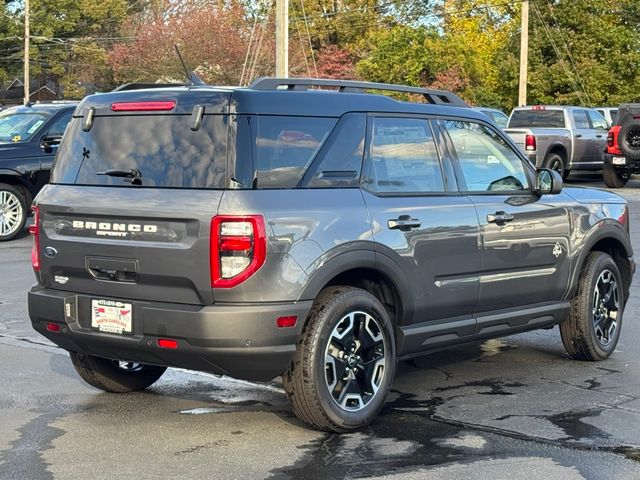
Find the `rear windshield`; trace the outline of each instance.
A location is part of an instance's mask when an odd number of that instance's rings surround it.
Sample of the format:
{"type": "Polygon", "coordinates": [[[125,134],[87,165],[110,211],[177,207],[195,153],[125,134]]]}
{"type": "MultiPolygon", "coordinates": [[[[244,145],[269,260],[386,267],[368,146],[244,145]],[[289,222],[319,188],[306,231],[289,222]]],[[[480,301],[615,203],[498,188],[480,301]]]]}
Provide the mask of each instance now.
{"type": "Polygon", "coordinates": [[[224,186],[226,168],[227,134],[228,117],[224,115],[205,115],[200,128],[196,131],[190,130],[193,123],[190,115],[136,115],[95,117],[89,133],[82,130],[83,118],[74,118],[70,123],[52,172],[52,183],[86,185],[127,186],[132,184],[132,179],[99,174],[108,170],[119,170],[127,172],[134,168],[140,172],[140,186],[146,187],[191,188],[220,188],[224,186]]]}
{"type": "Polygon", "coordinates": [[[507,128],[531,128],[535,127],[546,128],[565,128],[564,114],[562,110],[515,110],[512,114],[507,128]]]}

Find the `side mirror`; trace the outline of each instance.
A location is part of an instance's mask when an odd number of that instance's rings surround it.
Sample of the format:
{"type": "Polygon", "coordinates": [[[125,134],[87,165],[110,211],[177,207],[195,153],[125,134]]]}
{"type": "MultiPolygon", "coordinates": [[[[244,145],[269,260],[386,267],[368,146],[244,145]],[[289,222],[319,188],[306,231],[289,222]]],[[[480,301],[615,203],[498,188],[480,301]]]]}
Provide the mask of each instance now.
{"type": "Polygon", "coordinates": [[[43,137],[41,141],[41,146],[44,151],[48,153],[52,152],[54,146],[58,146],[62,139],[62,135],[48,135],[43,137]]]}
{"type": "Polygon", "coordinates": [[[539,195],[554,194],[559,194],[561,191],[563,182],[561,174],[555,170],[542,168],[537,171],[536,180],[536,191],[539,195]]]}

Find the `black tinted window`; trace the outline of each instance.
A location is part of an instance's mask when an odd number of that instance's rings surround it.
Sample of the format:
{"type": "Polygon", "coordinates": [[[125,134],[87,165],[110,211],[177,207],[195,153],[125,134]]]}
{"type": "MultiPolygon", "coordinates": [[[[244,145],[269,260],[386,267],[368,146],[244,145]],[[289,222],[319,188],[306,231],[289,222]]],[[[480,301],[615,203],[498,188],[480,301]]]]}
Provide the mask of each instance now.
{"type": "Polygon", "coordinates": [[[523,163],[519,157],[502,138],[489,128],[475,123],[459,121],[446,121],[442,123],[453,144],[458,161],[468,190],[479,192],[507,192],[528,189],[528,182],[523,163]]]}
{"type": "Polygon", "coordinates": [[[509,121],[508,128],[526,128],[530,127],[553,128],[565,128],[564,114],[562,110],[514,110],[509,121]]]}
{"type": "Polygon", "coordinates": [[[366,114],[347,114],[340,121],[322,149],[316,162],[317,166],[314,170],[313,176],[308,186],[312,188],[333,187],[351,187],[358,186],[364,150],[364,139],[366,123],[366,114]]]}
{"type": "Polygon", "coordinates": [[[252,128],[254,136],[256,175],[256,188],[291,188],[296,186],[335,124],[337,120],[333,118],[311,117],[257,116],[252,128]]]}
{"type": "Polygon", "coordinates": [[[131,180],[96,174],[109,169],[127,170],[138,169],[142,175],[142,186],[159,187],[215,188],[223,186],[226,162],[227,117],[220,115],[205,115],[200,130],[191,131],[192,121],[190,115],[118,116],[96,117],[90,132],[82,130],[82,118],[73,119],[61,146],[52,175],[52,182],[88,185],[112,185],[116,186],[131,185],[131,180]]]}
{"type": "Polygon", "coordinates": [[[444,191],[444,183],[439,160],[431,129],[428,121],[424,119],[404,118],[392,118],[374,117],[372,121],[372,137],[369,149],[369,174],[365,183],[370,190],[383,193],[402,192],[439,192],[444,191]]]}
{"type": "Polygon", "coordinates": [[[71,110],[64,113],[59,117],[54,122],[49,128],[47,132],[47,136],[61,136],[63,135],[68,124],[70,122],[73,111],[71,110]]]}

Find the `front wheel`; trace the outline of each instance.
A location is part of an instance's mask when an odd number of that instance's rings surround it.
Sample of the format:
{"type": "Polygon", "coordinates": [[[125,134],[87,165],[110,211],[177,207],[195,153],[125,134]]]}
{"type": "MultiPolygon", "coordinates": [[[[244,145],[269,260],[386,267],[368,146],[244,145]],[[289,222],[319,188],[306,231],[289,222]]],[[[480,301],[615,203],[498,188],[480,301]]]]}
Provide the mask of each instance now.
{"type": "Polygon", "coordinates": [[[624,173],[611,164],[606,161],[603,165],[603,178],[605,185],[609,188],[623,188],[629,180],[630,176],[628,173],[624,173]]]}
{"type": "Polygon", "coordinates": [[[294,359],[289,369],[283,376],[283,381],[293,412],[302,420],[320,430],[335,432],[346,432],[361,428],[372,422],[383,405],[393,379],[396,361],[393,325],[388,313],[379,300],[367,291],[350,287],[332,287],[322,291],[315,302],[299,340],[294,359]]]}
{"type": "Polygon", "coordinates": [[[11,240],[17,236],[22,230],[25,224],[27,217],[27,203],[25,197],[15,186],[7,184],[0,183],[0,242],[11,240]]]}
{"type": "Polygon", "coordinates": [[[619,339],[622,323],[625,301],[624,297],[625,291],[617,265],[608,254],[601,252],[591,252],[587,258],[579,280],[577,291],[573,300],[569,317],[560,326],[560,330],[562,341],[569,355],[575,359],[593,361],[604,360],[612,354],[619,339]]]}
{"type": "Polygon", "coordinates": [[[83,380],[94,387],[111,393],[124,393],[142,390],[150,386],[158,380],[166,370],[166,367],[155,366],[123,361],[112,360],[81,353],[69,352],[74,368],[83,380]]]}

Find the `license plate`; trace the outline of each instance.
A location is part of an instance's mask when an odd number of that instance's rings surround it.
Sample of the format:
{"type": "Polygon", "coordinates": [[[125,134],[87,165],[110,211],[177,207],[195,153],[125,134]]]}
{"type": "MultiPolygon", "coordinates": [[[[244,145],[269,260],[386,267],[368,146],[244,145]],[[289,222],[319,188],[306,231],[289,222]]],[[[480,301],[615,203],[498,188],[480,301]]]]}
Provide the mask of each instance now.
{"type": "Polygon", "coordinates": [[[91,315],[91,326],[102,332],[121,334],[132,332],[132,304],[109,300],[92,299],[91,304],[92,308],[91,315]]]}
{"type": "Polygon", "coordinates": [[[613,157],[612,160],[612,164],[615,165],[625,165],[626,163],[626,158],[624,157],[613,157]]]}

